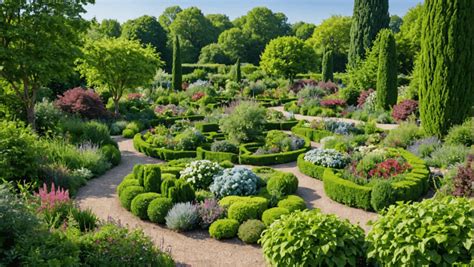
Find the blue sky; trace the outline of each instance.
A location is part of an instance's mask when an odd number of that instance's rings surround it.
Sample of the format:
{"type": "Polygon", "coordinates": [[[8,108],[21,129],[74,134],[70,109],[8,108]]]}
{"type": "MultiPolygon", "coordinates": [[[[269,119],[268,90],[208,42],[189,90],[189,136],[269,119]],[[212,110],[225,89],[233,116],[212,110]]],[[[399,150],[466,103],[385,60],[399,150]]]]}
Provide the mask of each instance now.
{"type": "MultiPolygon", "coordinates": [[[[226,14],[232,19],[241,16],[254,7],[259,6],[265,6],[271,9],[275,12],[281,12],[285,13],[291,23],[299,21],[311,22],[318,24],[323,20],[333,15],[352,15],[353,0],[176,0],[172,1],[168,0],[96,0],[96,4],[87,6],[88,13],[84,16],[89,19],[95,17],[99,20],[106,18],[111,18],[119,20],[121,22],[144,15],[149,15],[158,17],[167,6],[178,5],[184,8],[192,6],[196,6],[200,8],[204,14],[217,13],[226,14]]],[[[389,0],[390,10],[390,14],[404,15],[408,9],[424,1],[420,0],[389,0]]]]}

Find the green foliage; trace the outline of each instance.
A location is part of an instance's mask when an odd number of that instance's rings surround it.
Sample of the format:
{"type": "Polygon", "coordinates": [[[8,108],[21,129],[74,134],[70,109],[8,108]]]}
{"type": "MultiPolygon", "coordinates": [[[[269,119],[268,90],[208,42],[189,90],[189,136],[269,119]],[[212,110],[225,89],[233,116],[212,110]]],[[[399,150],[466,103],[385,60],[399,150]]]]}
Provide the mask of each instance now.
{"type": "Polygon", "coordinates": [[[148,164],[150,165],[145,165],[145,167],[143,179],[143,185],[145,189],[145,191],[150,192],[154,192],[158,193],[160,192],[161,180],[161,171],[160,166],[152,164],[148,164]]]}
{"type": "Polygon", "coordinates": [[[284,196],[289,195],[295,193],[298,188],[298,181],[297,177],[293,174],[291,173],[279,172],[270,176],[270,179],[268,180],[266,188],[270,194],[277,192],[284,196]]]}
{"type": "Polygon", "coordinates": [[[388,0],[379,1],[367,0],[357,0],[354,4],[354,10],[352,19],[352,23],[350,35],[351,41],[349,51],[349,64],[353,66],[356,64],[357,60],[364,59],[366,50],[371,48],[374,40],[381,29],[388,28],[390,19],[388,9],[388,0]]]}
{"type": "Polygon", "coordinates": [[[127,186],[121,190],[121,193],[119,199],[121,203],[121,204],[125,209],[130,210],[132,201],[136,196],[145,192],[144,188],[141,186],[127,186]]]}
{"type": "Polygon", "coordinates": [[[307,208],[304,199],[296,195],[288,195],[278,202],[277,206],[281,208],[285,208],[291,212],[292,212],[300,210],[304,210],[307,208]]]}
{"type": "Polygon", "coordinates": [[[305,40],[309,39],[313,34],[314,31],[316,27],[316,25],[309,23],[302,22],[298,22],[292,25],[292,29],[293,35],[294,35],[300,39],[305,40]]]}
{"type": "Polygon", "coordinates": [[[240,102],[228,116],[224,118],[219,122],[221,130],[228,135],[230,140],[238,143],[251,141],[257,139],[262,136],[263,129],[265,121],[265,116],[266,112],[264,108],[260,107],[257,103],[253,102],[240,102]]]}
{"type": "Polygon", "coordinates": [[[119,150],[114,146],[110,144],[108,144],[106,145],[101,147],[100,150],[101,152],[109,162],[111,162],[113,166],[117,166],[120,163],[121,159],[121,154],[119,150]]]}
{"type": "Polygon", "coordinates": [[[423,17],[423,4],[420,3],[413,7],[409,9],[403,18],[403,22],[400,28],[400,32],[397,33],[396,36],[398,59],[400,63],[400,72],[404,74],[409,74],[413,71],[414,67],[415,60],[418,56],[420,49],[421,32],[423,17]]]}
{"type": "Polygon", "coordinates": [[[222,46],[218,44],[214,43],[211,43],[211,44],[204,46],[201,50],[199,57],[198,63],[201,64],[217,63],[218,64],[230,64],[231,62],[230,58],[229,57],[225,52],[222,46]]]}
{"type": "Polygon", "coordinates": [[[251,206],[256,206],[258,207],[257,214],[259,215],[261,214],[268,208],[269,202],[266,198],[261,197],[257,196],[248,197],[238,196],[228,196],[223,198],[219,201],[219,205],[224,208],[229,209],[232,205],[236,203],[240,203],[247,204],[251,206]]]}
{"type": "Polygon", "coordinates": [[[397,87],[397,64],[395,39],[391,30],[385,29],[379,32],[380,39],[379,56],[377,78],[377,87],[376,85],[377,93],[377,108],[384,110],[388,110],[397,103],[398,90],[397,87]]]}
{"type": "Polygon", "coordinates": [[[157,197],[150,202],[148,206],[147,213],[148,219],[152,222],[162,224],[163,224],[167,221],[165,219],[168,212],[173,206],[173,203],[171,199],[163,197],[157,197]]]}
{"type": "Polygon", "coordinates": [[[326,51],[324,53],[322,61],[322,73],[323,81],[325,82],[330,81],[334,81],[334,80],[333,71],[334,73],[333,66],[333,56],[334,58],[333,52],[331,49],[327,49],[326,47],[326,51]]]}
{"type": "MultiPolygon", "coordinates": [[[[163,196],[171,198],[173,201],[173,203],[184,202],[194,201],[195,199],[195,193],[190,183],[188,183],[183,180],[179,179],[175,181],[173,186],[167,186],[169,187],[167,192],[162,191],[163,196]]],[[[172,180],[165,180],[168,181],[174,181],[172,180]]],[[[169,182],[170,184],[174,182],[169,182]]]]}
{"type": "Polygon", "coordinates": [[[269,226],[275,221],[279,219],[284,215],[289,214],[290,212],[288,209],[279,207],[275,207],[264,211],[262,215],[262,219],[263,223],[267,226],[269,226]]]}
{"type": "Polygon", "coordinates": [[[358,226],[350,224],[347,220],[342,221],[334,215],[323,214],[316,210],[310,211],[301,211],[295,212],[289,215],[284,215],[280,220],[275,222],[266,230],[262,234],[260,242],[266,259],[273,266],[359,266],[364,264],[365,252],[364,231],[358,226]]]}
{"type": "Polygon", "coordinates": [[[216,239],[228,239],[232,238],[236,236],[239,228],[239,223],[237,220],[231,219],[218,219],[211,224],[209,228],[209,232],[210,236],[216,239]]]}
{"type": "Polygon", "coordinates": [[[256,244],[257,242],[260,238],[261,233],[266,229],[265,225],[262,221],[258,220],[250,219],[252,220],[248,220],[241,224],[238,230],[238,237],[243,241],[248,244],[256,244]]]}
{"type": "Polygon", "coordinates": [[[440,199],[430,199],[417,203],[408,203],[390,207],[374,224],[367,237],[368,245],[368,257],[373,259],[379,264],[385,266],[398,266],[402,264],[408,264],[416,266],[426,265],[447,266],[452,266],[456,263],[468,265],[472,261],[474,232],[472,226],[474,222],[474,208],[468,199],[447,197],[440,199]],[[398,243],[397,240],[404,240],[398,243]]]}
{"type": "Polygon", "coordinates": [[[73,207],[70,211],[71,215],[75,222],[77,222],[79,228],[81,232],[85,232],[94,230],[97,226],[99,222],[99,220],[97,216],[89,209],[83,210],[73,207]]]}
{"type": "Polygon", "coordinates": [[[228,218],[230,219],[234,219],[241,223],[247,220],[252,219],[257,219],[259,216],[259,212],[260,208],[257,204],[250,202],[244,201],[240,201],[231,205],[228,209],[228,218]]]}
{"type": "Polygon", "coordinates": [[[131,209],[130,209],[132,213],[133,214],[141,219],[145,220],[149,218],[147,213],[149,205],[152,201],[161,196],[157,193],[151,192],[147,193],[144,193],[140,194],[133,198],[133,199],[131,203],[131,209]]]}
{"type": "Polygon", "coordinates": [[[470,1],[455,0],[448,3],[433,1],[427,2],[424,7],[422,33],[421,39],[420,84],[419,96],[420,100],[420,116],[423,127],[427,134],[441,137],[445,135],[451,126],[464,122],[471,112],[471,108],[474,103],[474,98],[462,96],[474,96],[474,81],[468,74],[474,67],[474,55],[470,49],[474,44],[474,29],[468,25],[474,25],[474,18],[471,11],[474,7],[474,2],[470,1]],[[454,38],[446,38],[447,31],[454,38]]]}
{"type": "Polygon", "coordinates": [[[221,161],[219,164],[222,168],[226,169],[233,168],[234,166],[234,165],[231,161],[227,160],[223,160],[225,161],[221,161]]]}
{"type": "Polygon", "coordinates": [[[63,120],[60,125],[62,130],[63,134],[69,137],[69,141],[74,144],[79,144],[87,142],[100,146],[108,144],[115,144],[115,142],[111,139],[107,125],[97,121],[83,121],[79,119],[69,119],[63,120]]]}
{"type": "Polygon", "coordinates": [[[173,44],[173,52],[172,73],[172,89],[176,91],[180,91],[182,88],[182,76],[181,55],[181,51],[180,46],[179,39],[178,35],[176,35],[173,44]]]}
{"type": "Polygon", "coordinates": [[[474,145],[474,119],[469,119],[461,125],[455,126],[450,129],[446,137],[445,138],[446,143],[453,145],[462,145],[469,146],[474,145]]]}
{"type": "Polygon", "coordinates": [[[233,78],[235,82],[240,83],[242,78],[241,71],[241,69],[240,58],[238,58],[235,64],[235,67],[234,74],[233,78]]]}
{"type": "Polygon", "coordinates": [[[199,222],[199,215],[197,207],[189,202],[184,203],[178,203],[173,206],[169,211],[165,219],[166,221],[166,226],[170,229],[177,231],[186,231],[191,230],[195,228],[199,222]]]}
{"type": "Polygon", "coordinates": [[[261,57],[260,65],[263,70],[269,74],[274,75],[280,75],[293,80],[298,73],[305,72],[314,68],[313,60],[316,56],[313,49],[303,41],[295,37],[280,37],[270,41],[266,47],[261,57]]]}
{"type": "Polygon", "coordinates": [[[400,126],[390,131],[384,140],[384,144],[390,147],[400,147],[405,148],[409,146],[413,141],[421,136],[421,129],[414,123],[406,122],[400,124],[400,126]]]}
{"type": "Polygon", "coordinates": [[[469,148],[463,145],[450,145],[445,143],[444,145],[440,147],[433,151],[427,160],[428,165],[436,167],[447,168],[463,162],[468,154],[469,154],[470,150],[469,148]]]}
{"type": "Polygon", "coordinates": [[[376,182],[374,186],[372,188],[371,196],[370,198],[372,207],[375,211],[379,212],[382,210],[395,202],[395,193],[390,182],[385,180],[381,180],[376,182]]]}

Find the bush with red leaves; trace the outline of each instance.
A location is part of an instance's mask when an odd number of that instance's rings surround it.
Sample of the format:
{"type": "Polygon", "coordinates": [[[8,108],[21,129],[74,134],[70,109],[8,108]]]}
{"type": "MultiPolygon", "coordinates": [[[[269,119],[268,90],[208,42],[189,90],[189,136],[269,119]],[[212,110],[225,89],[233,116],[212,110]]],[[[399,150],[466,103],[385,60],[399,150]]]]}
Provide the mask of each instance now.
{"type": "Polygon", "coordinates": [[[296,93],[303,89],[306,86],[311,86],[315,87],[318,85],[317,81],[309,79],[300,79],[302,80],[295,81],[291,87],[290,86],[290,90],[296,93]]]}
{"type": "Polygon", "coordinates": [[[369,90],[362,91],[359,96],[357,100],[357,107],[362,109],[369,95],[373,93],[375,91],[372,89],[367,89],[369,90]]]}
{"type": "Polygon", "coordinates": [[[64,92],[63,96],[59,96],[55,103],[59,108],[65,112],[76,114],[89,119],[104,118],[109,116],[109,114],[99,96],[99,95],[92,90],[87,90],[80,87],[77,87],[64,92]]]}
{"type": "Polygon", "coordinates": [[[320,102],[321,106],[330,108],[341,107],[347,106],[346,105],[346,101],[342,99],[329,99],[325,100],[321,100],[320,102]]]}
{"type": "Polygon", "coordinates": [[[404,172],[411,167],[407,162],[401,164],[398,160],[391,158],[377,164],[375,168],[369,171],[369,177],[378,177],[387,179],[404,172]]]}
{"type": "Polygon", "coordinates": [[[192,99],[191,97],[192,101],[197,101],[206,95],[205,94],[204,92],[195,92],[197,93],[193,94],[192,99]]]}
{"type": "Polygon", "coordinates": [[[397,104],[393,106],[392,117],[397,121],[405,121],[408,117],[416,112],[418,108],[418,102],[415,100],[407,99],[409,100],[404,100],[398,104],[397,104]]]}
{"type": "Polygon", "coordinates": [[[322,89],[326,91],[331,94],[336,93],[338,90],[338,86],[334,82],[328,81],[326,82],[320,81],[317,86],[322,89]]]}
{"type": "Polygon", "coordinates": [[[142,98],[143,96],[142,94],[138,93],[129,93],[127,96],[127,100],[131,101],[132,100],[138,100],[142,98]]]}
{"type": "Polygon", "coordinates": [[[453,178],[454,188],[453,195],[461,197],[474,197],[474,165],[473,167],[474,161],[474,155],[469,155],[465,166],[461,166],[458,168],[457,175],[453,178]]]}

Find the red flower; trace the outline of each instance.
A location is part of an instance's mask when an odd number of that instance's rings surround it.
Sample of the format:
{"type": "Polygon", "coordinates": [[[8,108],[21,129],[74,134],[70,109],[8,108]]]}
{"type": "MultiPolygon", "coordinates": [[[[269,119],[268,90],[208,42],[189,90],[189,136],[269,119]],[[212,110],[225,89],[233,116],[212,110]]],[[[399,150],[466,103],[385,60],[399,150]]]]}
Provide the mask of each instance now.
{"type": "Polygon", "coordinates": [[[197,101],[206,95],[205,94],[204,92],[197,92],[192,96],[191,100],[192,98],[192,101],[197,101]]]}
{"type": "Polygon", "coordinates": [[[393,176],[400,174],[404,172],[411,166],[407,163],[399,164],[401,163],[397,160],[392,158],[393,159],[388,159],[378,164],[377,164],[375,168],[369,171],[369,173],[368,173],[370,177],[379,177],[387,179],[393,176]]]}

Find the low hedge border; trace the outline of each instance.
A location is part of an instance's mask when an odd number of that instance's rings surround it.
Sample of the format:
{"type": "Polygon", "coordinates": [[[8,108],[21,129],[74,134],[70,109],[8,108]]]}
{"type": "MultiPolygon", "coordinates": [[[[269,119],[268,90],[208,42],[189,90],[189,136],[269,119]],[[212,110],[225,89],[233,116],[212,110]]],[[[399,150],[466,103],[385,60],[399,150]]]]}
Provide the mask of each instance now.
{"type": "Polygon", "coordinates": [[[331,132],[326,130],[318,130],[304,127],[300,127],[296,126],[291,128],[291,131],[296,134],[309,138],[311,141],[318,142],[323,138],[329,136],[333,135],[335,134],[331,132]]]}
{"type": "Polygon", "coordinates": [[[186,120],[195,121],[203,120],[205,116],[201,115],[188,115],[184,116],[164,117],[158,117],[155,119],[150,121],[150,123],[152,126],[156,126],[160,124],[167,125],[165,126],[169,126],[173,125],[176,121],[182,120],[186,120]]]}
{"type": "Polygon", "coordinates": [[[275,122],[266,122],[264,126],[265,130],[291,130],[291,128],[298,124],[298,121],[296,120],[289,120],[291,121],[275,122]]]}
{"type": "MultiPolygon", "coordinates": [[[[368,210],[373,210],[371,203],[372,188],[367,186],[362,186],[340,177],[330,168],[326,168],[323,174],[323,181],[326,194],[332,199],[347,205],[368,210]]],[[[406,179],[391,183],[394,191],[394,201],[416,201],[428,191],[429,187],[429,171],[424,161],[407,151],[405,150],[399,149],[397,150],[406,160],[412,166],[412,170],[406,174],[406,179]]]]}
{"type": "Polygon", "coordinates": [[[320,180],[324,179],[323,178],[323,174],[326,168],[322,166],[316,165],[312,163],[305,160],[304,159],[305,154],[302,154],[298,156],[297,161],[297,166],[300,172],[311,177],[320,180]]]}
{"type": "Polygon", "coordinates": [[[231,162],[234,163],[239,163],[239,155],[233,153],[225,152],[218,152],[212,151],[202,147],[198,147],[196,151],[197,156],[197,159],[203,159],[210,160],[218,162],[226,161],[226,160],[231,162]]]}
{"type": "Polygon", "coordinates": [[[134,148],[138,151],[147,155],[153,157],[168,161],[171,160],[185,158],[196,158],[196,151],[175,151],[170,149],[153,147],[145,141],[143,140],[142,135],[139,133],[133,137],[134,148]]]}
{"type": "Polygon", "coordinates": [[[220,124],[214,123],[198,122],[195,124],[195,128],[201,132],[204,133],[213,132],[217,132],[220,130],[219,125],[220,124]]]}

